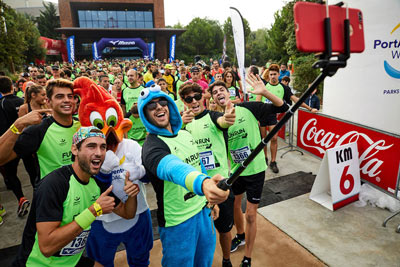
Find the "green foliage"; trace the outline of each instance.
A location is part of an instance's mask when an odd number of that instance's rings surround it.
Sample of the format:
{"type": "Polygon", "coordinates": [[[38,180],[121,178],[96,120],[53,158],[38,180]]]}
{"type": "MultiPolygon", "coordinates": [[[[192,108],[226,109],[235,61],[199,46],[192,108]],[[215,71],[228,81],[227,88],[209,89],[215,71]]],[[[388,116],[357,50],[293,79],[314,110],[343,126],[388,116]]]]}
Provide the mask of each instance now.
{"type": "MultiPolygon", "coordinates": [[[[316,61],[316,59],[314,55],[306,55],[308,56],[303,56],[299,57],[294,60],[295,72],[295,77],[293,86],[295,90],[299,91],[302,93],[307,89],[309,84],[320,74],[320,70],[312,68],[312,64],[316,61]]],[[[322,95],[322,92],[323,84],[321,83],[318,88],[319,88],[319,94],[322,95]]]]}
{"type": "Polygon", "coordinates": [[[53,39],[59,39],[61,38],[61,34],[55,31],[56,28],[60,28],[60,21],[56,14],[56,8],[54,4],[50,2],[47,5],[46,2],[43,2],[45,9],[44,11],[40,11],[40,16],[37,20],[38,28],[41,36],[42,36],[53,39]]]}
{"type": "Polygon", "coordinates": [[[177,38],[176,57],[180,59],[184,59],[187,63],[193,61],[193,57],[196,55],[200,55],[204,59],[209,57],[213,57],[216,55],[220,55],[222,51],[223,33],[219,24],[217,21],[213,20],[199,18],[195,18],[186,26],[186,32],[177,38]]]}
{"type": "Polygon", "coordinates": [[[34,24],[23,15],[16,12],[8,6],[1,2],[0,5],[3,9],[3,13],[0,16],[1,18],[5,18],[6,21],[0,20],[1,27],[0,28],[0,70],[8,72],[13,72],[14,68],[19,69],[28,61],[31,62],[36,58],[42,58],[45,54],[45,50],[41,46],[38,39],[40,34],[34,24]],[[5,21],[7,33],[5,29],[4,21],[5,21]]]}

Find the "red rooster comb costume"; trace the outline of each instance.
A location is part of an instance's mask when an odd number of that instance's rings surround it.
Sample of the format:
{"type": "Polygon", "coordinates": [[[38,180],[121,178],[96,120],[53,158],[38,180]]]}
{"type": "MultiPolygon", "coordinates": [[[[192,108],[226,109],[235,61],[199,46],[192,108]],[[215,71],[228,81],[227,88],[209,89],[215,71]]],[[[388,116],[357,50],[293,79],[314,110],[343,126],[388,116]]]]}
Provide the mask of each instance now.
{"type": "Polygon", "coordinates": [[[117,101],[104,89],[87,77],[79,77],[74,82],[74,93],[80,96],[81,100],[78,112],[81,126],[96,126],[106,135],[107,149],[115,152],[119,143],[124,139],[124,134],[128,132],[132,126],[132,122],[128,119],[124,118],[122,110],[117,101]]]}

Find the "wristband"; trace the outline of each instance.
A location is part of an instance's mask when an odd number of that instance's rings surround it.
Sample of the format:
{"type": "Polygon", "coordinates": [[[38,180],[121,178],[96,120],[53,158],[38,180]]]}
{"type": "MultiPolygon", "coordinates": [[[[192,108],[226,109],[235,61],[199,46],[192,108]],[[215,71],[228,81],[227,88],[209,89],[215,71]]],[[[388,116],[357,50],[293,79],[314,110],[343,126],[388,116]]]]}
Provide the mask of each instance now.
{"type": "Polygon", "coordinates": [[[95,211],[98,217],[99,216],[103,214],[102,207],[96,202],[94,202],[93,205],[95,211]]]}
{"type": "Polygon", "coordinates": [[[83,211],[77,216],[74,219],[77,224],[83,229],[87,229],[96,218],[91,211],[88,208],[83,211]]]}
{"type": "Polygon", "coordinates": [[[13,123],[10,127],[10,130],[15,134],[20,135],[21,133],[18,129],[13,123]]]}

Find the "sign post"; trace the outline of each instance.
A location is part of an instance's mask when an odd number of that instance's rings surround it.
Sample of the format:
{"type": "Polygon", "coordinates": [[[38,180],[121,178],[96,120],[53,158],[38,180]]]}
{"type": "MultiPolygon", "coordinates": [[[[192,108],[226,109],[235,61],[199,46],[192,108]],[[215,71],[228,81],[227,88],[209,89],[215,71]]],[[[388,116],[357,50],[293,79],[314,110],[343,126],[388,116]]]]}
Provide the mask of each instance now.
{"type": "Polygon", "coordinates": [[[310,199],[333,211],[338,209],[348,204],[357,200],[359,195],[360,187],[359,154],[358,154],[357,143],[353,142],[348,144],[332,148],[327,150],[324,157],[310,194],[310,199]]]}

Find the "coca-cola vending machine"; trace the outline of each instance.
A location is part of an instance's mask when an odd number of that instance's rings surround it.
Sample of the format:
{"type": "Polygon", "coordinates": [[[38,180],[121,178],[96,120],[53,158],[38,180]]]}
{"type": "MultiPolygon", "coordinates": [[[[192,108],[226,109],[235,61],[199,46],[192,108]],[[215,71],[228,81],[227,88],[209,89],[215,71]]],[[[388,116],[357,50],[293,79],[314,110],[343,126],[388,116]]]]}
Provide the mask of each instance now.
{"type": "Polygon", "coordinates": [[[388,133],[335,118],[322,114],[315,114],[299,109],[298,114],[297,141],[297,146],[323,159],[323,157],[327,149],[353,142],[357,142],[359,154],[360,170],[361,179],[375,185],[394,197],[400,198],[398,191],[399,185],[400,147],[400,136],[388,133]]]}

